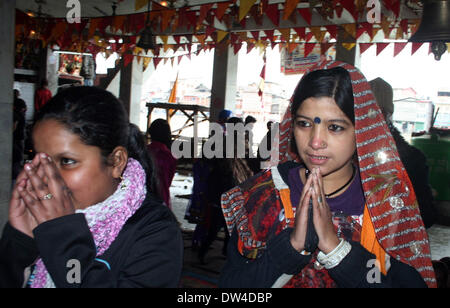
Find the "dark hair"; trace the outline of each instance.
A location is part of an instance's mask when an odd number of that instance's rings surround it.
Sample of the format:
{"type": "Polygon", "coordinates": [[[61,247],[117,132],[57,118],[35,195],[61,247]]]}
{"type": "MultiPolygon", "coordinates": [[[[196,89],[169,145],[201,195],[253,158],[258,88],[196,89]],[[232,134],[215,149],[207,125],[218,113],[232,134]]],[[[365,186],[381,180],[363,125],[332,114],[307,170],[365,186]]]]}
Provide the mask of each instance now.
{"type": "Polygon", "coordinates": [[[109,164],[109,156],[117,146],[121,146],[127,149],[129,157],[137,160],[141,164],[145,171],[147,176],[147,186],[151,191],[155,193],[153,176],[153,163],[146,149],[145,136],[136,125],[130,123],[128,116],[123,104],[111,93],[100,88],[81,86],[79,87],[73,87],[63,90],[51,99],[39,112],[36,117],[36,123],[50,119],[55,120],[67,127],[68,130],[80,137],[84,144],[100,148],[105,164],[109,164]]]}
{"type": "MultiPolygon", "coordinates": [[[[292,99],[291,114],[293,119],[295,119],[297,111],[305,100],[312,97],[314,98],[327,97],[333,98],[338,106],[351,121],[354,125],[355,121],[354,114],[354,101],[352,84],[350,74],[346,69],[339,67],[329,69],[312,71],[303,77],[295,89],[292,99]]],[[[294,139],[292,137],[291,148],[295,153],[298,153],[294,139]]]]}
{"type": "Polygon", "coordinates": [[[161,119],[157,119],[151,124],[147,131],[152,141],[157,141],[162,143],[166,145],[168,149],[171,149],[172,138],[170,125],[169,124],[167,120],[161,119]]]}
{"type": "Polygon", "coordinates": [[[249,124],[250,123],[255,123],[257,122],[256,118],[255,118],[252,116],[247,116],[245,119],[245,125],[249,124]]]}
{"type": "Polygon", "coordinates": [[[304,76],[298,84],[293,96],[293,101],[291,111],[293,118],[294,118],[299,107],[305,100],[312,97],[316,98],[323,97],[329,97],[333,98],[338,106],[354,124],[354,101],[352,85],[350,75],[344,68],[338,67],[330,69],[313,71],[304,76]]]}

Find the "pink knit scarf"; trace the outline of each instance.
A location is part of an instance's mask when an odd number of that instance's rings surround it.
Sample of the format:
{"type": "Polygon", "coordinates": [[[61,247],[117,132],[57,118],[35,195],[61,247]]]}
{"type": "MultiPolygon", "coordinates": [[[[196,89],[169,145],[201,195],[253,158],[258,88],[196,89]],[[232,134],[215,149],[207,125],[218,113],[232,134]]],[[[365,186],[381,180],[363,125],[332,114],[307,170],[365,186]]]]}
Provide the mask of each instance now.
{"type": "MultiPolygon", "coordinates": [[[[127,167],[123,175],[123,181],[120,183],[116,192],[103,202],[89,207],[83,210],[78,210],[75,212],[84,214],[93,237],[97,251],[97,256],[100,256],[107,250],[118,235],[126,221],[140,208],[147,194],[146,185],[146,174],[139,162],[133,159],[129,159],[127,167]]],[[[54,288],[55,286],[46,268],[42,259],[38,259],[33,273],[30,279],[30,284],[31,288],[54,288]]]]}

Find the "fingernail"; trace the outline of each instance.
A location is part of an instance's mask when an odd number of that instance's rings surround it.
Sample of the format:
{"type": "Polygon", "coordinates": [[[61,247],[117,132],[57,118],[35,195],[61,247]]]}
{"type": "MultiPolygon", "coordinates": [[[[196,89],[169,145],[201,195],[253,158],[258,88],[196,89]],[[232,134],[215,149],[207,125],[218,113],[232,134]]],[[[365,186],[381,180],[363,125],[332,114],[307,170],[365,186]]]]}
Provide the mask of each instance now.
{"type": "Polygon", "coordinates": [[[32,166],[28,164],[26,165],[24,166],[26,167],[24,167],[26,171],[31,171],[32,170],[32,166]]]}

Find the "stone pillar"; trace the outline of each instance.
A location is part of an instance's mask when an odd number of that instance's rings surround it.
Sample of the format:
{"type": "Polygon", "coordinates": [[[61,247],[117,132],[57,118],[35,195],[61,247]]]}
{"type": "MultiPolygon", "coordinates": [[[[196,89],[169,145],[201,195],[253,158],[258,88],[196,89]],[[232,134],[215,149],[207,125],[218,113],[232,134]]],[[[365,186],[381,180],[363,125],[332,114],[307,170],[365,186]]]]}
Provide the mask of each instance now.
{"type": "Polygon", "coordinates": [[[0,172],[0,234],[3,230],[3,227],[7,220],[8,216],[8,208],[12,183],[12,134],[13,120],[13,87],[14,83],[15,35],[15,0],[0,0],[0,41],[2,45],[0,49],[0,65],[2,72],[0,79],[0,172]]]}
{"type": "Polygon", "coordinates": [[[127,65],[126,67],[122,66],[120,74],[120,78],[119,97],[124,104],[128,113],[130,118],[130,122],[135,124],[140,127],[140,117],[142,89],[143,81],[143,77],[142,60],[138,63],[136,56],[132,62],[127,65]]]}
{"type": "Polygon", "coordinates": [[[339,61],[345,62],[352,65],[356,67],[360,67],[360,54],[358,48],[357,40],[345,31],[342,27],[338,27],[338,33],[336,47],[336,60],[339,61]],[[355,47],[349,50],[342,46],[342,43],[356,43],[355,47]]]}
{"type": "Polygon", "coordinates": [[[211,120],[216,120],[221,110],[226,109],[230,110],[234,112],[236,99],[237,85],[238,55],[235,55],[231,46],[229,46],[225,43],[219,43],[215,50],[211,95],[210,114],[211,120]]]}

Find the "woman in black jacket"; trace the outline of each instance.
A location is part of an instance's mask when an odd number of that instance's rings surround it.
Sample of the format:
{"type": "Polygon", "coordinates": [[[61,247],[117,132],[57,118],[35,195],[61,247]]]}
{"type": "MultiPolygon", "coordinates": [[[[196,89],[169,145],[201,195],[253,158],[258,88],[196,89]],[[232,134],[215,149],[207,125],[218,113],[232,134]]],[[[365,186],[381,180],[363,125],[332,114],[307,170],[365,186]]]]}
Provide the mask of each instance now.
{"type": "Polygon", "coordinates": [[[177,287],[181,275],[183,247],[181,233],[173,215],[152,192],[152,165],[147,153],[143,135],[135,125],[130,124],[123,105],[110,93],[94,87],[76,87],[62,92],[53,98],[42,110],[37,117],[33,132],[34,148],[38,154],[19,176],[11,198],[8,223],[0,243],[0,287],[177,287]]]}

